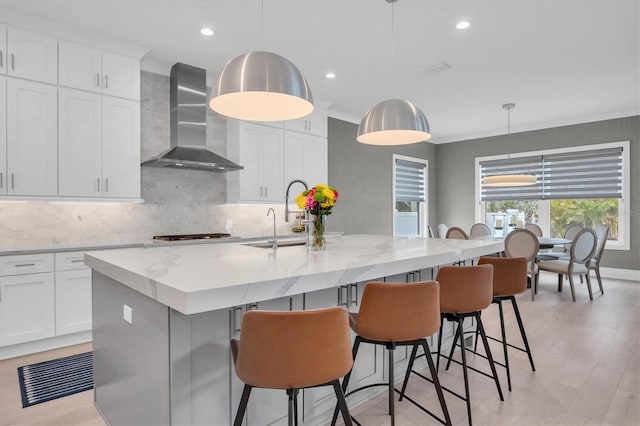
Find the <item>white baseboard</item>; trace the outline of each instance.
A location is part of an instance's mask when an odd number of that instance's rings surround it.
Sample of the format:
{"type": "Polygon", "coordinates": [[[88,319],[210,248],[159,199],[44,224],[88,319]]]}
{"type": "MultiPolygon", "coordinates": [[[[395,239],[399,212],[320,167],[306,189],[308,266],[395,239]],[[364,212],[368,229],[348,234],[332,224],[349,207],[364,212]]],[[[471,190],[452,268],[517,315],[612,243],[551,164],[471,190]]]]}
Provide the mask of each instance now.
{"type": "Polygon", "coordinates": [[[51,338],[2,347],[0,347],[0,360],[3,360],[16,357],[35,353],[45,351],[92,341],[92,333],[91,330],[78,333],[51,338]]]}
{"type": "MultiPolygon", "coordinates": [[[[635,270],[615,268],[611,268],[601,267],[600,270],[601,276],[604,278],[608,278],[625,280],[634,281],[640,284],[640,270],[635,270]]],[[[595,277],[595,273],[592,269],[591,276],[595,277]]]]}

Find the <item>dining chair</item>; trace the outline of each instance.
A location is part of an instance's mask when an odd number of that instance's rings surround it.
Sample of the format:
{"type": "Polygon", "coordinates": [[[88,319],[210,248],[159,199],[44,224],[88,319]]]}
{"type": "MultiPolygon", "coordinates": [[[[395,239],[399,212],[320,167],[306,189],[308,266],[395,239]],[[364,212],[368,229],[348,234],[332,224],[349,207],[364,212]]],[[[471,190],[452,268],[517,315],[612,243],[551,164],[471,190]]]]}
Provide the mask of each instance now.
{"type": "Polygon", "coordinates": [[[449,239],[469,239],[469,237],[465,231],[462,228],[453,226],[455,227],[449,227],[446,233],[446,238],[449,239]]]}
{"type": "Polygon", "coordinates": [[[529,223],[525,225],[525,229],[529,230],[530,231],[535,235],[539,237],[541,237],[543,236],[543,232],[539,225],[531,223],[529,223]]]}
{"type": "Polygon", "coordinates": [[[442,223],[437,226],[438,239],[439,238],[443,239],[447,237],[446,236],[448,230],[448,226],[445,224],[442,223]]]}
{"type": "Polygon", "coordinates": [[[489,227],[483,223],[476,223],[471,227],[469,235],[472,236],[490,236],[492,235],[491,231],[489,227]]]}
{"type": "Polygon", "coordinates": [[[530,276],[531,284],[531,300],[534,300],[538,282],[538,267],[536,261],[537,254],[539,250],[539,242],[537,236],[529,230],[525,229],[516,229],[509,233],[506,238],[504,244],[505,257],[523,257],[527,259],[527,272],[530,276]]]}
{"type": "Polygon", "coordinates": [[[433,230],[431,226],[429,225],[427,225],[428,237],[431,238],[435,238],[433,230]]]}
{"type": "Polygon", "coordinates": [[[608,225],[601,224],[597,224],[595,230],[597,238],[597,245],[595,253],[591,261],[590,265],[590,269],[595,270],[597,280],[600,288],[601,294],[604,294],[601,276],[600,271],[600,264],[601,260],[609,234],[610,228],[608,225]]]}
{"type": "Polygon", "coordinates": [[[589,272],[591,260],[596,250],[597,240],[596,234],[593,230],[585,228],[580,231],[576,236],[571,245],[569,261],[562,259],[542,261],[538,264],[539,269],[559,274],[558,275],[558,291],[562,291],[563,279],[563,275],[567,275],[569,279],[572,297],[573,301],[576,302],[573,278],[573,274],[585,275],[590,299],[593,300],[590,277],[589,272]]]}
{"type": "MultiPolygon", "coordinates": [[[[584,228],[581,224],[573,224],[569,225],[564,234],[565,239],[573,241],[576,237],[579,232],[584,228]]],[[[571,247],[571,243],[568,243],[560,247],[560,251],[564,253],[566,258],[568,258],[571,247]]],[[[555,249],[552,251],[556,251],[555,249]]]]}

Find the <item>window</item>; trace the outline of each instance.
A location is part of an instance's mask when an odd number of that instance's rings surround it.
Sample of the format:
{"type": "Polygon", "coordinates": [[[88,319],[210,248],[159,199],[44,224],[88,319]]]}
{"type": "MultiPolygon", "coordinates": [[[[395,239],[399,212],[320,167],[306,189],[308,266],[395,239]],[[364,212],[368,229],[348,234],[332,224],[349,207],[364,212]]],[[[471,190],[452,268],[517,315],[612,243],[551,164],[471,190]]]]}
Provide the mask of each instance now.
{"type": "Polygon", "coordinates": [[[427,237],[427,211],[426,207],[427,195],[427,161],[423,159],[394,155],[393,160],[393,231],[396,236],[418,236],[427,237]]]}
{"type": "Polygon", "coordinates": [[[542,228],[545,235],[561,237],[569,225],[575,223],[594,229],[597,223],[603,223],[610,226],[608,249],[629,249],[629,214],[624,214],[629,198],[629,142],[612,143],[515,154],[508,156],[500,156],[476,158],[477,220],[484,222],[499,236],[525,223],[536,223],[542,228]],[[482,187],[481,182],[484,176],[505,173],[534,173],[537,177],[537,184],[529,187],[482,187]]]}

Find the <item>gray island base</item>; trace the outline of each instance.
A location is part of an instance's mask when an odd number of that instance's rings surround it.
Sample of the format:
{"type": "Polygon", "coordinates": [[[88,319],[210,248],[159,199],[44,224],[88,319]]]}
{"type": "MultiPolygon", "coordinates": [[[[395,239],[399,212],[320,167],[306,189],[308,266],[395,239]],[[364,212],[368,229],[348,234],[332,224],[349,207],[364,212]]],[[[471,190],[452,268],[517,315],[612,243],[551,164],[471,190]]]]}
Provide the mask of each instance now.
{"type": "MultiPolygon", "coordinates": [[[[446,240],[366,235],[352,235],[327,244],[326,251],[312,252],[305,246],[282,247],[276,251],[236,243],[136,248],[86,253],[85,263],[93,269],[93,332],[95,404],[107,423],[115,425],[231,425],[243,388],[234,371],[229,350],[229,339],[239,336],[242,314],[251,309],[296,310],[341,305],[356,313],[365,283],[374,280],[408,282],[431,279],[432,267],[502,251],[503,241],[446,240]]],[[[286,424],[287,402],[285,391],[256,389],[250,398],[246,423],[250,425],[286,424]]],[[[304,389],[301,396],[301,420],[308,425],[324,424],[330,419],[336,401],[331,388],[304,389]]],[[[355,387],[383,381],[384,350],[363,344],[353,371],[350,385],[355,387]]],[[[397,378],[403,379],[409,354],[405,348],[399,348],[395,356],[397,378]]],[[[380,392],[383,388],[372,388],[349,398],[348,403],[352,407],[380,392]]],[[[454,328],[446,323],[443,335],[449,346],[454,328]]]]}

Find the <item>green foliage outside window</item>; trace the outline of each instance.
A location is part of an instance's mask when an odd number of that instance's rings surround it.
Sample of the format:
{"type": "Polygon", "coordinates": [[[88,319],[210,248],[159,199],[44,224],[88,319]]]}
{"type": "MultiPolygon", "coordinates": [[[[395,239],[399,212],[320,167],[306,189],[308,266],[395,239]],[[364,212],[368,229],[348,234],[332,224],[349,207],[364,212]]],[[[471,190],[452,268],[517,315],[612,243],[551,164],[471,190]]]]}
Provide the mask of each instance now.
{"type": "Polygon", "coordinates": [[[618,240],[618,199],[613,198],[611,199],[579,199],[551,200],[550,205],[551,227],[551,235],[561,237],[570,224],[579,224],[586,228],[594,229],[598,223],[603,223],[610,226],[610,234],[609,239],[614,240],[618,240]]]}
{"type": "Polygon", "coordinates": [[[539,221],[533,219],[538,217],[538,202],[527,200],[521,201],[510,200],[506,201],[491,201],[486,203],[486,212],[505,212],[509,209],[515,209],[524,212],[525,219],[525,223],[535,223],[539,221]]]}

